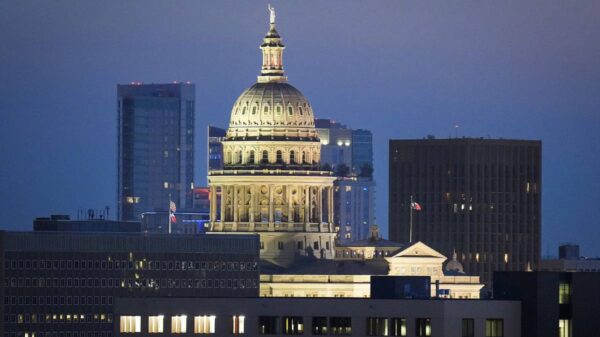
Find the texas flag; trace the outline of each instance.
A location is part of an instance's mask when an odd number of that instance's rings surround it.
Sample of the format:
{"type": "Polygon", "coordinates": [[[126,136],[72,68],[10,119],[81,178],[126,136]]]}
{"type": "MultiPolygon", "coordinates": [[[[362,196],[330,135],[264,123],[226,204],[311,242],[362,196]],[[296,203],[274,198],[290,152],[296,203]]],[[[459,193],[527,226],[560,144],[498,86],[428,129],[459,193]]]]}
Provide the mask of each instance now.
{"type": "Polygon", "coordinates": [[[420,204],[416,202],[412,202],[411,204],[411,208],[416,211],[421,211],[421,206],[420,204]]]}
{"type": "Polygon", "coordinates": [[[170,202],[170,220],[172,223],[176,223],[176,217],[174,213],[176,210],[176,206],[175,202],[171,201],[170,202]]]}

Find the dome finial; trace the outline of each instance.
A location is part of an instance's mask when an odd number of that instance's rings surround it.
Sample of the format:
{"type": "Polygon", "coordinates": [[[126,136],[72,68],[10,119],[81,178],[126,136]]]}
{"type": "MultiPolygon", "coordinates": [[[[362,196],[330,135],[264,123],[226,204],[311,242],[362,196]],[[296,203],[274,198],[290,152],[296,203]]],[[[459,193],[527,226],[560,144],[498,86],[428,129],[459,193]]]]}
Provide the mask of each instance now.
{"type": "Polygon", "coordinates": [[[275,13],[275,8],[268,4],[268,9],[270,13],[270,24],[274,25],[275,23],[276,14],[275,13]]]}

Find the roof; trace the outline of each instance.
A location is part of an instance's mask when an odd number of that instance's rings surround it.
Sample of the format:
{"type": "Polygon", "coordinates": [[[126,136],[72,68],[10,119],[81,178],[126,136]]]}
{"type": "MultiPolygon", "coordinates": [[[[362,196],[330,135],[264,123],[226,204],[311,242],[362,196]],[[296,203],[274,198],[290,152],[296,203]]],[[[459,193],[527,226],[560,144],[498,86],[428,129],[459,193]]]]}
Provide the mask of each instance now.
{"type": "Polygon", "coordinates": [[[261,261],[261,274],[277,274],[300,275],[388,275],[388,263],[384,260],[344,260],[306,259],[300,261],[289,267],[285,268],[273,265],[265,261],[261,261]]]}

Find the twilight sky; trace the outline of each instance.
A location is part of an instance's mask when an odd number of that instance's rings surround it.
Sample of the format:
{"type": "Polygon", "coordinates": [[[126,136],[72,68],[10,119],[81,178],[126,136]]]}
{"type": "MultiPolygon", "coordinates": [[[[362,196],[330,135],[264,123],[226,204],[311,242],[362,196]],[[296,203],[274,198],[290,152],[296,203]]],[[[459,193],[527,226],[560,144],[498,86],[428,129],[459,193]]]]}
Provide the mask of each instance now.
{"type": "MultiPolygon", "coordinates": [[[[287,47],[284,57],[285,68],[291,83],[303,92],[312,103],[317,117],[330,117],[355,128],[367,128],[374,132],[375,166],[377,185],[377,222],[387,236],[387,141],[391,138],[421,138],[430,133],[442,139],[454,135],[453,125],[458,122],[460,136],[543,140],[542,254],[556,254],[558,243],[575,242],[582,245],[582,254],[600,256],[600,19],[600,1],[490,1],[271,1],[277,11],[278,29],[287,47]]],[[[227,126],[231,106],[239,94],[256,80],[261,62],[258,46],[268,27],[267,1],[0,1],[0,159],[0,229],[31,230],[33,217],[59,213],[76,214],[77,208],[101,208],[108,205],[114,215],[116,192],[116,84],[134,81],[153,83],[189,80],[197,84],[196,139],[196,182],[206,184],[206,124],[227,126]]]]}

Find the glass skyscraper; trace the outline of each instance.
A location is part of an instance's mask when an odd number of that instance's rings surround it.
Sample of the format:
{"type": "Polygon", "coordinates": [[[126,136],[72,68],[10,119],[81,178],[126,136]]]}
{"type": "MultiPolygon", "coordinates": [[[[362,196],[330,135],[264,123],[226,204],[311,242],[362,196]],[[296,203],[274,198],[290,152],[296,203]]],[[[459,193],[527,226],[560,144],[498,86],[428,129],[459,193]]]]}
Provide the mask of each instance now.
{"type": "Polygon", "coordinates": [[[118,218],[122,220],[138,220],[141,213],[151,211],[168,211],[170,199],[175,202],[178,208],[191,207],[194,169],[194,131],[195,109],[195,85],[188,83],[158,84],[134,84],[117,86],[118,106],[118,174],[117,181],[118,187],[117,200],[118,218]]]}

